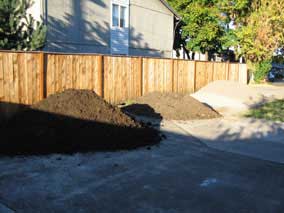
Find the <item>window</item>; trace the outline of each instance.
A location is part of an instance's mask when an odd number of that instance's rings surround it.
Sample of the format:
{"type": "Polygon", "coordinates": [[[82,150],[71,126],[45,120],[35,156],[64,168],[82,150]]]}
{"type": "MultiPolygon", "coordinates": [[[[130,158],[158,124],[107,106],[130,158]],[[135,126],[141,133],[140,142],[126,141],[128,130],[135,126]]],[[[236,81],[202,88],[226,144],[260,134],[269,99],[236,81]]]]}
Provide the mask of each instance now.
{"type": "Polygon", "coordinates": [[[112,26],[115,27],[126,28],[127,26],[127,15],[128,17],[127,11],[127,7],[118,5],[116,4],[112,4],[112,26]]]}
{"type": "Polygon", "coordinates": [[[113,8],[112,11],[112,22],[113,26],[119,26],[119,6],[115,4],[113,4],[112,7],[113,8]]]}
{"type": "Polygon", "coordinates": [[[126,26],[127,13],[126,12],[126,7],[121,6],[120,9],[120,26],[121,28],[125,28],[126,26]]]}

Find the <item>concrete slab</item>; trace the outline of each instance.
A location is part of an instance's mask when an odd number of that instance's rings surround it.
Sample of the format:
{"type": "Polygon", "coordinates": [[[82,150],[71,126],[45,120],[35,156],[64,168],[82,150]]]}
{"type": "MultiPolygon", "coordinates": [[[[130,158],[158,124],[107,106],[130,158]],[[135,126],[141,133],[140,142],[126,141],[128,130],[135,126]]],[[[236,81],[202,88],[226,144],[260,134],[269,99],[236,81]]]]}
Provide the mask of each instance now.
{"type": "Polygon", "coordinates": [[[212,107],[221,113],[226,116],[231,115],[236,115],[241,114],[245,111],[254,106],[261,104],[265,102],[270,101],[277,99],[284,99],[284,87],[280,87],[268,85],[246,85],[235,82],[227,81],[216,81],[208,85],[192,95],[196,99],[212,107]]]}
{"type": "Polygon", "coordinates": [[[232,213],[249,212],[267,213],[284,212],[284,165],[217,150],[206,146],[191,136],[174,122],[165,121],[160,125],[167,137],[161,144],[150,149],[143,148],[138,150],[109,153],[96,153],[68,155],[57,155],[29,157],[0,158],[0,197],[3,202],[19,213],[52,212],[68,212],[73,213],[84,212],[91,212],[109,213],[113,212],[132,213],[171,213],[188,212],[197,213],[228,212],[232,213]]]}
{"type": "Polygon", "coordinates": [[[244,155],[260,159],[283,163],[284,163],[284,123],[278,122],[271,122],[263,120],[234,117],[227,118],[223,118],[208,120],[201,120],[182,122],[178,121],[174,122],[181,128],[196,137],[210,147],[220,150],[244,155]]]}

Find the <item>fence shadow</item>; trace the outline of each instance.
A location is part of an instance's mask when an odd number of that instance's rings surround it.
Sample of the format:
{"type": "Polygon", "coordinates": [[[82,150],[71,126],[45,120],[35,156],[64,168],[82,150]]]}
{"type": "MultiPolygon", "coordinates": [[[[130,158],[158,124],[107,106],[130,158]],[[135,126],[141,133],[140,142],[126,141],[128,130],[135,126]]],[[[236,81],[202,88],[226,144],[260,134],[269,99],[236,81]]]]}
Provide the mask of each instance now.
{"type": "Polygon", "coordinates": [[[19,112],[3,122],[0,127],[1,140],[0,143],[0,156],[36,155],[46,155],[56,153],[63,153],[67,154],[93,152],[100,151],[112,151],[134,149],[139,147],[148,146],[159,143],[161,138],[158,131],[146,126],[140,127],[130,127],[117,125],[110,123],[105,123],[89,120],[85,120],[31,109],[26,106],[1,102],[1,106],[7,110],[17,109],[19,112]]]}

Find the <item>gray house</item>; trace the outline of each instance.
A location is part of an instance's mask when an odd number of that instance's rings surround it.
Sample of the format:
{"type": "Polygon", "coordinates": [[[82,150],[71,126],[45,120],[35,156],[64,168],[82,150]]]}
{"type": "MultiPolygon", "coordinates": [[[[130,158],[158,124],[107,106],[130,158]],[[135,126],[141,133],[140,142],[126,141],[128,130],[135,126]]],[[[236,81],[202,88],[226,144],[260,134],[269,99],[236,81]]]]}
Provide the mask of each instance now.
{"type": "Polygon", "coordinates": [[[126,55],[172,57],[173,49],[175,23],[179,18],[178,14],[167,4],[165,0],[35,0],[35,4],[30,12],[35,16],[42,16],[48,28],[46,50],[58,52],[70,52],[111,54],[126,55]]]}

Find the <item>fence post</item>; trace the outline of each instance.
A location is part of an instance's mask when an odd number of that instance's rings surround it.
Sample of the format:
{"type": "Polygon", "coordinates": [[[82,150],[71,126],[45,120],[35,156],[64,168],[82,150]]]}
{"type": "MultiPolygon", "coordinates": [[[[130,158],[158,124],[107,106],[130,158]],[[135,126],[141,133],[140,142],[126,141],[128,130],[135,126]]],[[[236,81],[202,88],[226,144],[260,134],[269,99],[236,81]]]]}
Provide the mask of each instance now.
{"type": "Polygon", "coordinates": [[[101,56],[100,57],[98,69],[99,73],[98,81],[100,85],[99,86],[99,90],[101,91],[99,91],[102,98],[104,98],[104,68],[105,70],[104,65],[105,67],[104,61],[104,57],[103,55],[101,56]]]}
{"type": "Polygon", "coordinates": [[[172,75],[172,92],[174,92],[175,84],[175,74],[174,76],[175,72],[174,67],[175,69],[174,62],[175,62],[174,59],[171,59],[171,63],[172,75]]]}
{"type": "Polygon", "coordinates": [[[226,80],[230,80],[230,64],[231,63],[227,62],[227,73],[226,80]]]}
{"type": "Polygon", "coordinates": [[[196,67],[196,62],[194,59],[194,92],[196,92],[197,86],[196,88],[197,84],[196,86],[197,82],[195,81],[197,81],[196,77],[197,73],[195,72],[197,72],[196,67]]]}
{"type": "Polygon", "coordinates": [[[40,70],[40,100],[41,100],[45,99],[47,95],[46,92],[46,79],[47,81],[46,76],[46,56],[44,52],[40,52],[39,58],[40,60],[40,66],[39,64],[40,70]]]}
{"type": "Polygon", "coordinates": [[[140,94],[138,95],[143,96],[144,91],[143,90],[144,86],[143,85],[144,81],[143,77],[144,79],[143,75],[144,77],[143,72],[143,57],[139,57],[139,67],[140,81],[140,94]]]}
{"type": "Polygon", "coordinates": [[[212,74],[211,79],[212,81],[210,82],[214,82],[215,70],[215,62],[211,62],[213,67],[212,70],[212,74]]]}

